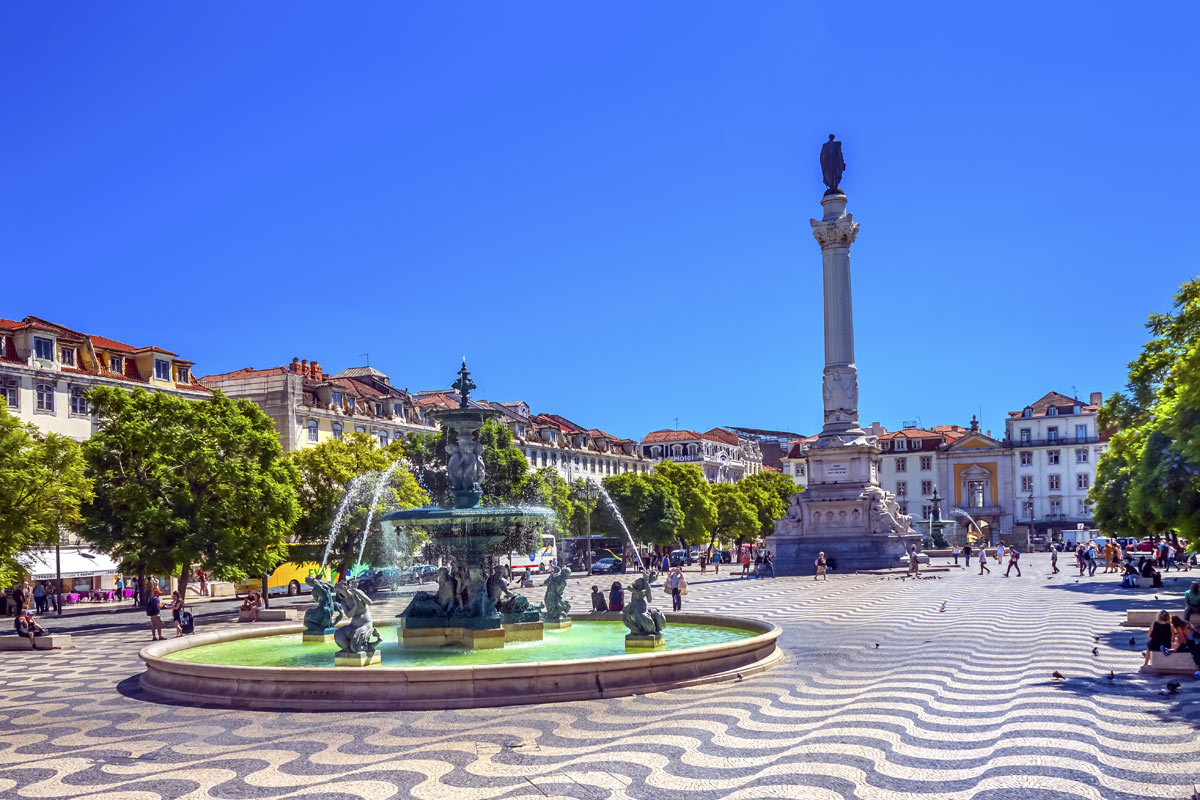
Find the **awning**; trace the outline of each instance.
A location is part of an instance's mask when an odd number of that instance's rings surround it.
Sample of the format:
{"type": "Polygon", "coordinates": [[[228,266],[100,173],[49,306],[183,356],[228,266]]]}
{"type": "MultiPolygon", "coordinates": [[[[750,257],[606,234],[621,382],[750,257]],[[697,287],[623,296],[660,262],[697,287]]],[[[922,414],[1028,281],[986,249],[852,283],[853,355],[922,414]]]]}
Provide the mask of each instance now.
{"type": "MultiPolygon", "coordinates": [[[[110,556],[79,548],[63,548],[60,552],[62,578],[80,578],[116,574],[117,565],[110,556]]],[[[18,563],[29,572],[32,580],[54,580],[58,574],[55,549],[26,551],[17,556],[18,563]]]]}

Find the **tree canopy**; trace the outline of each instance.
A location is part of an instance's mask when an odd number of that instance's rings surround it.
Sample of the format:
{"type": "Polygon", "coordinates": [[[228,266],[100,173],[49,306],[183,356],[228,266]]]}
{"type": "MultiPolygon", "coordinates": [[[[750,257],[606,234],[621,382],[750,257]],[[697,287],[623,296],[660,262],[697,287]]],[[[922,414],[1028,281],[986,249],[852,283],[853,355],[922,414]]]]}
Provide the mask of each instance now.
{"type": "Polygon", "coordinates": [[[1117,429],[1099,463],[1096,480],[1089,494],[1098,526],[1109,534],[1133,536],[1176,533],[1185,535],[1195,547],[1200,536],[1200,280],[1190,280],[1179,289],[1171,313],[1151,315],[1147,325],[1153,336],[1137,359],[1129,364],[1127,391],[1110,395],[1100,412],[1098,422],[1102,429],[1117,429]]]}
{"type": "Polygon", "coordinates": [[[766,493],[755,485],[744,487],[740,484],[721,483],[712,486],[712,497],[717,511],[715,523],[711,531],[711,541],[733,541],[740,545],[743,540],[755,537],[759,530],[759,522],[756,505],[749,499],[745,490],[749,488],[754,494],[764,497],[766,493]]]}
{"type": "Polygon", "coordinates": [[[666,459],[656,466],[653,474],[668,481],[674,489],[678,502],[683,514],[683,521],[676,534],[682,545],[700,545],[709,543],[711,533],[717,523],[717,508],[713,500],[712,488],[705,478],[702,470],[694,464],[679,464],[666,459]]]}
{"type": "Polygon", "coordinates": [[[757,537],[765,538],[773,533],[775,521],[783,518],[787,511],[791,496],[803,490],[788,476],[781,473],[765,471],[743,478],[738,484],[755,511],[758,523],[757,537]]]}
{"type": "Polygon", "coordinates": [[[293,463],[284,457],[273,422],[252,401],[232,400],[217,392],[205,400],[190,400],[167,394],[100,386],[88,393],[97,421],[97,430],[82,447],[95,485],[95,499],[84,508],[84,538],[128,563],[140,563],[156,572],[180,572],[181,591],[186,589],[187,574],[193,565],[202,564],[219,578],[234,579],[268,573],[287,555],[286,537],[298,518],[297,489],[300,477],[293,463]]]}
{"type": "Polygon", "coordinates": [[[655,473],[636,473],[630,472],[604,478],[602,484],[617,507],[636,541],[660,545],[677,542],[684,516],[673,485],[664,477],[655,473]]]}
{"type": "MultiPolygon", "coordinates": [[[[495,420],[487,420],[477,434],[477,441],[484,446],[483,456],[485,473],[481,503],[485,505],[513,504],[520,503],[524,497],[526,477],[529,471],[529,465],[522,450],[514,445],[511,430],[495,420]]],[[[452,505],[452,496],[447,473],[446,432],[416,433],[407,435],[404,445],[404,451],[421,485],[425,488],[433,502],[444,507],[452,505]]]]}
{"type": "Polygon", "coordinates": [[[13,557],[24,549],[52,545],[58,540],[60,529],[76,527],[81,520],[80,506],[92,498],[92,481],[85,473],[85,464],[80,447],[72,439],[53,433],[43,433],[34,425],[25,423],[8,411],[4,400],[0,397],[0,586],[6,586],[16,582],[21,572],[13,557]]]}
{"type": "MultiPolygon", "coordinates": [[[[389,467],[405,454],[404,443],[399,439],[381,448],[371,436],[356,432],[289,454],[301,477],[299,492],[301,510],[288,553],[293,561],[318,562],[322,559],[336,514],[353,483],[357,489],[337,530],[333,532],[330,563],[342,575],[354,567],[360,547],[375,485],[389,467]]],[[[429,497],[403,463],[395,467],[374,511],[363,554],[363,563],[377,568],[410,561],[427,538],[422,532],[412,529],[399,538],[392,525],[382,523],[381,516],[388,511],[427,505],[429,497]]]]}

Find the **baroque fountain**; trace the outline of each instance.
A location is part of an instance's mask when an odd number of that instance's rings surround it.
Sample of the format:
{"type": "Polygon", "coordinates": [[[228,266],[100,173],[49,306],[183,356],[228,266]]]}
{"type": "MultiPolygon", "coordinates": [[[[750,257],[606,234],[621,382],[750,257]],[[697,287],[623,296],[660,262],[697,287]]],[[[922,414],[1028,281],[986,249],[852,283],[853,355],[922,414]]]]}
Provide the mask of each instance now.
{"type": "Polygon", "coordinates": [[[409,509],[383,515],[399,534],[418,528],[429,532],[431,554],[440,560],[436,591],[417,591],[394,622],[376,627],[371,600],[351,579],[333,584],[314,574],[307,579],[313,602],[302,624],[260,624],[156,642],[141,651],[146,667],[139,684],[152,695],[171,701],[266,709],[341,710],[462,708],[616,697],[739,677],[769,668],[783,658],[775,643],[781,630],[772,624],[738,617],[660,612],[653,604],[654,573],[641,572],[628,587],[629,599],[622,613],[573,614],[567,598],[569,570],[561,567],[546,578],[543,602],[536,605],[507,587],[497,556],[530,549],[554,514],[544,507],[481,505],[485,473],[480,428],[497,413],[469,401],[473,383],[464,362],[454,387],[460,395],[459,407],[436,412],[444,435],[452,506],[409,509]]]}

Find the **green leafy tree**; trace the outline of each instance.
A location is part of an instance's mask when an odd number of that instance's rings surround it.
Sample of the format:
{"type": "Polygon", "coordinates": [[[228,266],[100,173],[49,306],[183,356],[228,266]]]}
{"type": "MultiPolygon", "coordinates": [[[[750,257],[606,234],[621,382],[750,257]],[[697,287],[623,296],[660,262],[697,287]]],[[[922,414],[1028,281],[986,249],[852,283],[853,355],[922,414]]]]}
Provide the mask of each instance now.
{"type": "Polygon", "coordinates": [[[575,497],[574,487],[568,484],[553,467],[546,466],[526,474],[522,487],[522,501],[526,504],[548,507],[555,512],[553,527],[560,536],[572,535],[576,524],[575,516],[581,511],[575,497]]]}
{"type": "Polygon", "coordinates": [[[717,509],[713,500],[712,487],[705,478],[701,468],[692,464],[680,464],[667,460],[657,464],[654,474],[667,480],[673,487],[683,515],[683,522],[677,534],[679,541],[684,547],[709,543],[711,531],[717,526],[717,509]]]}
{"type": "MultiPolygon", "coordinates": [[[[523,451],[514,445],[511,430],[494,420],[487,420],[477,435],[477,441],[482,444],[485,473],[481,503],[485,505],[512,504],[521,502],[525,493],[525,482],[529,467],[523,451]]],[[[421,485],[425,487],[432,501],[444,507],[452,505],[453,499],[447,474],[446,433],[441,432],[434,434],[409,434],[404,443],[405,452],[421,485]]]]}
{"type": "MultiPolygon", "coordinates": [[[[713,485],[711,489],[712,498],[717,511],[715,523],[712,529],[710,538],[713,542],[731,540],[736,543],[736,552],[740,552],[741,544],[744,540],[755,537],[759,530],[759,518],[754,504],[740,485],[726,483],[713,485]]],[[[756,486],[749,486],[752,492],[761,495],[766,493],[756,486]]]]}
{"type": "Polygon", "coordinates": [[[372,513],[371,498],[378,479],[397,459],[405,455],[403,442],[399,440],[381,448],[371,436],[356,432],[289,454],[301,477],[299,493],[301,511],[288,549],[292,561],[321,563],[336,515],[348,491],[357,479],[356,491],[330,546],[331,562],[342,576],[355,566],[364,534],[367,538],[363,553],[363,564],[380,568],[410,561],[427,539],[423,531],[409,528],[401,537],[390,523],[384,523],[381,518],[387,511],[417,507],[429,503],[429,497],[403,463],[395,468],[372,513]],[[368,515],[372,517],[371,531],[365,530],[368,515]]]}
{"type": "Polygon", "coordinates": [[[204,565],[218,578],[233,579],[268,573],[287,556],[286,538],[300,514],[296,495],[300,477],[292,461],[284,458],[274,424],[255,404],[216,393],[204,400],[190,400],[167,394],[99,387],[88,394],[97,420],[97,430],[82,447],[95,485],[95,499],[85,507],[84,539],[128,562],[135,562],[162,574],[178,570],[181,594],[185,594],[191,566],[204,565]]]}
{"type": "Polygon", "coordinates": [[[42,433],[35,425],[24,423],[8,411],[4,400],[0,397],[0,587],[15,584],[22,572],[13,557],[26,548],[54,545],[61,529],[76,527],[81,520],[80,506],[92,498],[92,482],[85,474],[85,464],[79,445],[69,438],[53,433],[42,433]]]}
{"type": "Polygon", "coordinates": [[[737,483],[755,510],[758,523],[757,537],[765,538],[773,533],[775,521],[783,518],[787,511],[792,496],[802,490],[789,476],[781,473],[764,471],[744,478],[737,483]]]}
{"type": "MultiPolygon", "coordinates": [[[[673,485],[662,476],[652,473],[634,473],[630,472],[604,478],[602,483],[620,512],[633,537],[639,542],[659,545],[672,544],[677,541],[684,517],[673,485]]],[[[593,516],[593,527],[598,517],[605,517],[605,513],[593,516]]],[[[614,521],[610,530],[615,531],[620,529],[614,521]]]]}
{"type": "Polygon", "coordinates": [[[1110,396],[1099,413],[1099,425],[1105,429],[1119,429],[1111,436],[1109,449],[1100,459],[1095,483],[1089,494],[1096,521],[1105,532],[1136,536],[1145,533],[1173,537],[1180,532],[1195,544],[1200,537],[1200,314],[1200,280],[1190,280],[1178,291],[1172,313],[1151,315],[1147,325],[1153,336],[1137,359],[1130,363],[1127,391],[1110,396]]]}

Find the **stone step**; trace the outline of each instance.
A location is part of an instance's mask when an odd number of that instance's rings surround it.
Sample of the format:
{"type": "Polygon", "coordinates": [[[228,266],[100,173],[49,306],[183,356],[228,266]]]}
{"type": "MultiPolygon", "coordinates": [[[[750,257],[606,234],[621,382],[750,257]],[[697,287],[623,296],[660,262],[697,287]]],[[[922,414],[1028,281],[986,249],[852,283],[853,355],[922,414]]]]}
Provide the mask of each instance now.
{"type": "Polygon", "coordinates": [[[1140,672],[1147,674],[1193,674],[1198,668],[1190,653],[1174,653],[1170,655],[1165,655],[1160,652],[1152,652],[1149,664],[1140,668],[1140,672]]]}
{"type": "MultiPolygon", "coordinates": [[[[36,636],[35,640],[38,650],[63,649],[73,648],[70,634],[52,634],[47,636],[36,636]]],[[[31,651],[32,647],[27,637],[12,636],[0,636],[0,651],[31,651]]]]}

